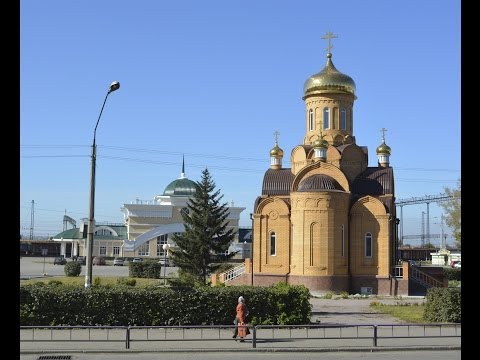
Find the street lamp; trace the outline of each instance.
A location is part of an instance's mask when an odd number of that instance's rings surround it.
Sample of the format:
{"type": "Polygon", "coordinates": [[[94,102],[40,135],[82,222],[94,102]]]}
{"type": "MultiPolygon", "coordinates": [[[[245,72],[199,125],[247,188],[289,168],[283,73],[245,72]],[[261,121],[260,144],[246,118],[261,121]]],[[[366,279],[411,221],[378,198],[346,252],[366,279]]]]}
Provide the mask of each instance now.
{"type": "Polygon", "coordinates": [[[96,157],[96,132],[103,110],[109,94],[114,91],[118,90],[121,84],[117,81],[112,82],[106,95],[94,130],[93,139],[91,161],[90,195],[89,214],[86,252],[86,265],[87,269],[85,277],[85,288],[90,288],[92,284],[92,263],[93,245],[94,223],[94,215],[95,189],[95,179],[96,157]]]}
{"type": "Polygon", "coordinates": [[[162,246],[164,253],[164,285],[166,285],[166,276],[167,258],[167,250],[169,246],[166,242],[165,244],[162,245],[162,246]]]}

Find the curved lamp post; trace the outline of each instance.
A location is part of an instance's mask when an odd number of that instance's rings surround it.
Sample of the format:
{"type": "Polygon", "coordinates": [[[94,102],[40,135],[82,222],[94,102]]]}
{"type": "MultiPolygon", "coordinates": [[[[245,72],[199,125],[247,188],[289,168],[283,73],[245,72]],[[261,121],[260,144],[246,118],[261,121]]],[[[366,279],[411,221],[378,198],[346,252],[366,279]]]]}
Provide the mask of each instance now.
{"type": "Polygon", "coordinates": [[[95,189],[95,180],[96,158],[96,132],[104,107],[108,97],[110,93],[119,89],[121,84],[117,81],[112,82],[106,95],[94,130],[92,149],[91,162],[90,196],[89,214],[88,227],[87,242],[86,251],[86,265],[87,269],[85,277],[85,288],[90,288],[92,284],[92,265],[93,243],[93,238],[95,222],[94,217],[95,189]]]}
{"type": "Polygon", "coordinates": [[[166,243],[162,245],[162,248],[164,252],[164,285],[166,285],[166,276],[167,258],[167,253],[169,246],[170,245],[166,243]]]}

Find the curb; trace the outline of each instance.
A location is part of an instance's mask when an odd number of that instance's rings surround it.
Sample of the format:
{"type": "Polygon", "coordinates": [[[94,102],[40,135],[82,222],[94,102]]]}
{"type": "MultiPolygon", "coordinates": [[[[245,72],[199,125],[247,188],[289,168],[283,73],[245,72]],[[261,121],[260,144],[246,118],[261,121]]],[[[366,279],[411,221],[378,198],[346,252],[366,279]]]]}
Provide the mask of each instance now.
{"type": "Polygon", "coordinates": [[[240,349],[231,350],[231,349],[220,348],[206,349],[208,348],[188,349],[175,349],[141,350],[41,350],[28,350],[20,351],[21,354],[73,353],[94,354],[140,354],[175,353],[195,353],[199,352],[203,353],[214,352],[219,352],[228,353],[241,351],[244,352],[257,352],[261,353],[280,352],[300,352],[304,353],[331,352],[380,352],[403,351],[436,351],[461,350],[461,346],[414,346],[410,347],[382,347],[332,348],[264,348],[260,349],[256,348],[240,349]]]}

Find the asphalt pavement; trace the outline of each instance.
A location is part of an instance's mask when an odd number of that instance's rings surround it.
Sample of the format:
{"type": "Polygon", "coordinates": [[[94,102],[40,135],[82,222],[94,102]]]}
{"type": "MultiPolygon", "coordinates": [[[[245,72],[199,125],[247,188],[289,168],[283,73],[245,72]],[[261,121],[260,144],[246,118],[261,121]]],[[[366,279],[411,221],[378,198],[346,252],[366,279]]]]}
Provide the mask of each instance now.
{"type": "MultiPolygon", "coordinates": [[[[20,279],[28,279],[42,277],[51,278],[57,276],[65,276],[64,265],[54,265],[54,257],[26,257],[24,256],[20,258],[20,279]]],[[[129,276],[128,261],[122,266],[113,266],[113,261],[109,261],[106,265],[92,265],[92,277],[99,276],[129,276]]],[[[165,275],[168,277],[177,273],[177,267],[169,267],[163,268],[162,266],[162,276],[165,269],[165,275]]],[[[82,264],[82,268],[80,276],[85,276],[86,266],[82,264]]]]}

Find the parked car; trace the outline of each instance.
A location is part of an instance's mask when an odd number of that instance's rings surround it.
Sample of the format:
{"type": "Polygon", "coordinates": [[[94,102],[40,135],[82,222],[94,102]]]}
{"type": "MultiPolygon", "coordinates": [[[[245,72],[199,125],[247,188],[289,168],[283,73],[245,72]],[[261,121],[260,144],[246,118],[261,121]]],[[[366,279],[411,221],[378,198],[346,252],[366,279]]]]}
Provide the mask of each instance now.
{"type": "Polygon", "coordinates": [[[93,258],[92,264],[95,265],[105,265],[106,263],[105,258],[101,256],[97,256],[93,258]]]}
{"type": "Polygon", "coordinates": [[[122,258],[115,258],[113,262],[113,265],[116,266],[123,266],[124,264],[124,259],[122,258]]]}
{"type": "Polygon", "coordinates": [[[55,257],[54,260],[54,265],[65,265],[67,261],[64,257],[60,256],[61,257],[55,257]]]}
{"type": "Polygon", "coordinates": [[[455,265],[460,261],[458,260],[453,260],[450,262],[450,266],[453,268],[455,268],[455,265]]]}
{"type": "Polygon", "coordinates": [[[461,268],[461,261],[459,261],[454,264],[454,268],[461,268]]]}
{"type": "Polygon", "coordinates": [[[143,258],[136,257],[132,259],[133,264],[134,263],[143,262],[143,258]]]}
{"type": "Polygon", "coordinates": [[[76,259],[76,261],[83,265],[87,264],[86,263],[86,257],[84,256],[77,256],[76,259]]]}

